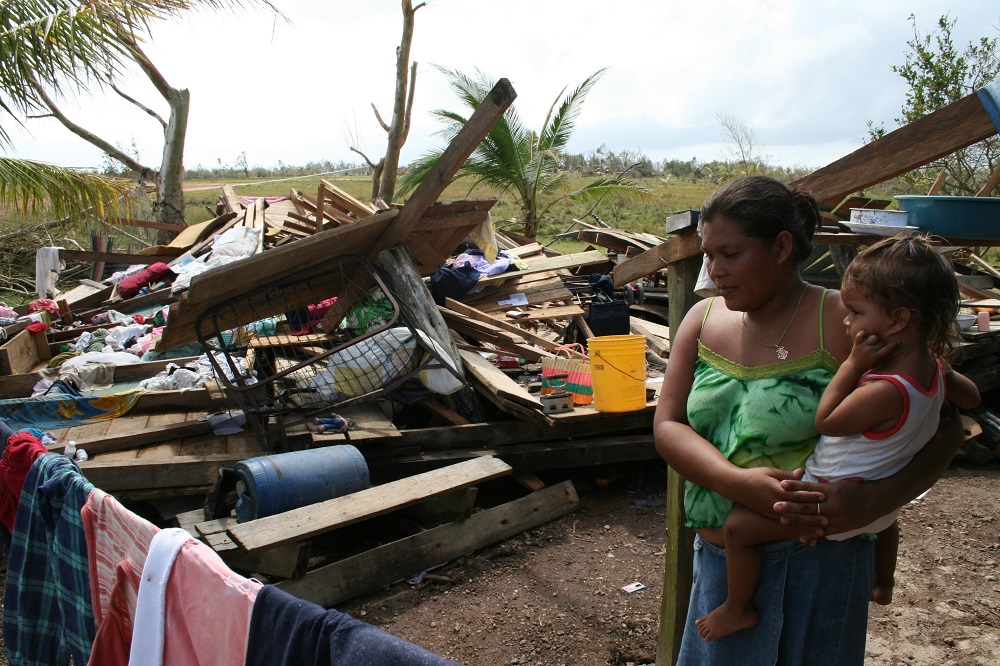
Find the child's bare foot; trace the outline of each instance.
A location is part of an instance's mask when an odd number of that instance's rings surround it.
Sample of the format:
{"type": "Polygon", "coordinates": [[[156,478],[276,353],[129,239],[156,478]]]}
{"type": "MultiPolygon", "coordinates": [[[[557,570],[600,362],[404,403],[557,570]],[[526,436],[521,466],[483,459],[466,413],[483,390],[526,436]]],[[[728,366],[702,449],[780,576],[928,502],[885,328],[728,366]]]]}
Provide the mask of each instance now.
{"type": "Polygon", "coordinates": [[[871,597],[871,601],[881,605],[887,605],[891,604],[893,598],[894,580],[891,579],[886,582],[877,581],[873,586],[871,597]]]}
{"type": "Polygon", "coordinates": [[[724,603],[707,615],[695,621],[699,635],[707,642],[721,638],[735,632],[755,625],[758,620],[758,614],[751,608],[744,612],[731,607],[726,603],[724,603]]]}

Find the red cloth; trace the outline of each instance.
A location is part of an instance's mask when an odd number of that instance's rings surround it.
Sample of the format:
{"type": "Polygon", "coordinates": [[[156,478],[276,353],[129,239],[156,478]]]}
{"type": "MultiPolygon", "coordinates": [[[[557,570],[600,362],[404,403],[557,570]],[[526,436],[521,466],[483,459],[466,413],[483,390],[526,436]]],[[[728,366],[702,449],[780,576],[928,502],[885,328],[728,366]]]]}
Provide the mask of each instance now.
{"type": "Polygon", "coordinates": [[[45,331],[49,328],[48,324],[41,322],[33,322],[27,326],[25,330],[31,333],[37,333],[45,331]]]}
{"type": "Polygon", "coordinates": [[[13,533],[16,514],[25,479],[34,461],[42,454],[47,452],[47,448],[34,436],[26,432],[19,432],[10,436],[0,461],[0,521],[13,533]]]}
{"type": "Polygon", "coordinates": [[[158,282],[164,277],[172,272],[169,266],[161,262],[156,262],[135,274],[125,278],[118,283],[117,288],[118,292],[125,300],[133,297],[145,286],[158,282]]]}

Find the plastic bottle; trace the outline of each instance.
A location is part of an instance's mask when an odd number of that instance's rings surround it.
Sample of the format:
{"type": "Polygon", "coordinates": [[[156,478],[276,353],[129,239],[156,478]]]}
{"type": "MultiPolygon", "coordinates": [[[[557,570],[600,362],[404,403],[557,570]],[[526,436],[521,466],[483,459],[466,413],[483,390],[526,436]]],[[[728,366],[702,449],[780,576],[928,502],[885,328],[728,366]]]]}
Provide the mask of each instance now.
{"type": "Polygon", "coordinates": [[[67,444],[64,449],[64,455],[72,459],[75,457],[77,450],[77,446],[75,441],[71,440],[67,444]]]}

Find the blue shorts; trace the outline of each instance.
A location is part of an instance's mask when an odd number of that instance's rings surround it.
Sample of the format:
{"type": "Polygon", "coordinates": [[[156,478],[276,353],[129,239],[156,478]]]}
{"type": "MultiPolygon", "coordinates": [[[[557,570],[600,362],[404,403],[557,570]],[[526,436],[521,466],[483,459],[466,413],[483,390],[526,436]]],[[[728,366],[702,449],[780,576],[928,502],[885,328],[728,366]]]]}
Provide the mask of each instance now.
{"type": "Polygon", "coordinates": [[[696,537],[694,544],[693,584],[678,664],[689,666],[747,664],[759,665],[768,664],[798,665],[803,664],[864,665],[869,600],[872,588],[875,542],[859,538],[839,541],[823,540],[806,546],[790,540],[762,545],[764,556],[762,573],[752,602],[760,618],[755,626],[707,643],[698,634],[694,621],[718,607],[727,597],[725,550],[696,537]]]}

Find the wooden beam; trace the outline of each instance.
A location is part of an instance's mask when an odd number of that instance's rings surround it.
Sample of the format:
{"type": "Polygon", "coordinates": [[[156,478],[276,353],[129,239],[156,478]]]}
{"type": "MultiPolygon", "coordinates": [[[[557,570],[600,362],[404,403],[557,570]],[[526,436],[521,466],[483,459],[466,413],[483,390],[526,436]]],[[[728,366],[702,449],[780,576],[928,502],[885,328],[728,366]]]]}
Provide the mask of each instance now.
{"type": "Polygon", "coordinates": [[[229,453],[198,456],[178,456],[171,458],[157,458],[107,461],[90,460],[80,463],[82,474],[96,486],[109,492],[124,490],[169,488],[206,485],[211,486],[215,481],[221,467],[229,467],[248,456],[244,453],[229,454],[229,453]]]}
{"type": "Polygon", "coordinates": [[[702,253],[701,240],[696,231],[692,228],[682,232],[659,245],[617,265],[612,272],[615,287],[620,287],[635,280],[665,268],[669,265],[702,253]]]}
{"type": "Polygon", "coordinates": [[[247,551],[251,551],[287,542],[301,540],[404,507],[436,494],[486,481],[510,473],[511,467],[501,460],[487,456],[356,492],[351,494],[231,527],[228,531],[233,540],[247,551]]]}
{"type": "Polygon", "coordinates": [[[821,204],[836,205],[846,196],[927,164],[934,160],[995,135],[997,130],[975,92],[961,99],[893,131],[826,166],[791,183],[810,191],[821,204]]]}
{"type": "Polygon", "coordinates": [[[176,255],[145,255],[90,251],[68,250],[59,250],[60,260],[74,261],[105,262],[119,264],[150,264],[159,262],[168,263],[178,258],[176,255]]]}
{"type": "Polygon", "coordinates": [[[573,511],[579,506],[579,499],[571,481],[566,481],[505,504],[475,514],[466,520],[450,523],[311,571],[301,578],[278,582],[276,586],[295,596],[327,607],[335,605],[358,595],[391,583],[414,572],[431,568],[556,519],[573,511]]]}
{"type": "Polygon", "coordinates": [[[502,273],[497,275],[481,277],[476,285],[489,285],[499,283],[514,277],[521,277],[532,274],[599,264],[607,262],[608,258],[604,253],[594,250],[585,252],[549,257],[532,262],[525,268],[519,270],[502,273]]]}
{"type": "Polygon", "coordinates": [[[501,78],[480,104],[404,204],[399,215],[369,254],[373,258],[382,251],[400,243],[408,236],[417,222],[442,193],[458,170],[479,145],[514,100],[516,93],[507,78],[501,78]]]}

